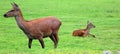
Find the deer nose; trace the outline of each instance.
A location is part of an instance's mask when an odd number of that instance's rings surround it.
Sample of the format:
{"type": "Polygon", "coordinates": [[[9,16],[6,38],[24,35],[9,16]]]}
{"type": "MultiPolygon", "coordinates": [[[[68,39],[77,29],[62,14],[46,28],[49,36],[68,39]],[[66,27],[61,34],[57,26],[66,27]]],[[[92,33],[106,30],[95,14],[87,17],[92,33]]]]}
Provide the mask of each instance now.
{"type": "Polygon", "coordinates": [[[5,14],[2,16],[7,17],[7,15],[5,14]]]}

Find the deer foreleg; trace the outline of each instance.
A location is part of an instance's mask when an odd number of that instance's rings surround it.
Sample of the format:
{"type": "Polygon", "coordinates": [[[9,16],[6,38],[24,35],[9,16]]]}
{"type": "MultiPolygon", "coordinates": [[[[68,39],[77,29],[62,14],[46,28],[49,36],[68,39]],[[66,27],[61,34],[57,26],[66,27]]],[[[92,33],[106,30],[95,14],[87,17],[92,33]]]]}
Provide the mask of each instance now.
{"type": "Polygon", "coordinates": [[[94,37],[95,38],[96,38],[95,35],[91,34],[88,34],[94,37]]]}
{"type": "Polygon", "coordinates": [[[87,35],[86,33],[82,35],[83,37],[88,36],[88,33],[87,35]]]}
{"type": "Polygon", "coordinates": [[[45,47],[44,42],[42,37],[39,37],[39,41],[41,44],[42,48],[44,48],[45,47]]]}
{"type": "Polygon", "coordinates": [[[29,39],[28,47],[31,48],[32,40],[33,39],[29,39]]]}

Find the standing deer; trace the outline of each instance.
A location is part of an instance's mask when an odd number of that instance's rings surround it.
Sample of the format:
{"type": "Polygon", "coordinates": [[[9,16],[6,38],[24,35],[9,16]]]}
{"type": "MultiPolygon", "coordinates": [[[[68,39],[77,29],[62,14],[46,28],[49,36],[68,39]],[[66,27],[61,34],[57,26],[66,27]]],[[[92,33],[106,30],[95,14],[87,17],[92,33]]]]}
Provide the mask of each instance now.
{"type": "Polygon", "coordinates": [[[9,11],[5,14],[4,13],[4,17],[8,18],[9,17],[15,17],[15,19],[17,23],[17,24],[22,31],[26,34],[29,40],[28,45],[29,48],[31,48],[32,40],[34,39],[38,39],[41,44],[42,48],[46,47],[45,46],[44,43],[43,38],[47,37],[51,37],[50,38],[54,43],[54,48],[56,48],[58,43],[58,38],[59,40],[58,35],[58,31],[61,25],[61,21],[52,16],[47,17],[39,19],[38,19],[27,21],[23,18],[21,11],[17,4],[13,3],[14,4],[11,3],[13,7],[13,9],[9,11]]]}
{"type": "Polygon", "coordinates": [[[95,27],[92,23],[88,21],[88,23],[86,29],[84,29],[74,30],[72,35],[75,36],[83,37],[86,36],[90,35],[94,37],[95,39],[95,35],[90,34],[90,30],[91,28],[95,28],[95,27]]]}

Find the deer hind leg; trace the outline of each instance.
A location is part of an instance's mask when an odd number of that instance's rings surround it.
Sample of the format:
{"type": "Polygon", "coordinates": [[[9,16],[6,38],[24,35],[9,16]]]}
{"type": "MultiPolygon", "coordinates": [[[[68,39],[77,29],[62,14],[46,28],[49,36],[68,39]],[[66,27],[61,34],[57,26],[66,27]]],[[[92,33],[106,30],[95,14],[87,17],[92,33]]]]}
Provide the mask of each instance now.
{"type": "Polygon", "coordinates": [[[54,48],[58,47],[57,46],[57,43],[55,38],[53,34],[50,36],[50,38],[54,43],[54,48]]]}
{"type": "Polygon", "coordinates": [[[57,44],[59,40],[57,32],[55,35],[54,33],[54,36],[56,40],[57,44]]]}
{"type": "Polygon", "coordinates": [[[31,48],[32,40],[34,39],[29,39],[28,46],[30,48],[31,48]]]}
{"type": "Polygon", "coordinates": [[[58,36],[58,32],[55,32],[53,35],[56,41],[56,48],[59,40],[58,36]]]}
{"type": "Polygon", "coordinates": [[[44,42],[42,37],[39,37],[39,41],[41,44],[42,48],[44,48],[45,47],[44,42]]]}

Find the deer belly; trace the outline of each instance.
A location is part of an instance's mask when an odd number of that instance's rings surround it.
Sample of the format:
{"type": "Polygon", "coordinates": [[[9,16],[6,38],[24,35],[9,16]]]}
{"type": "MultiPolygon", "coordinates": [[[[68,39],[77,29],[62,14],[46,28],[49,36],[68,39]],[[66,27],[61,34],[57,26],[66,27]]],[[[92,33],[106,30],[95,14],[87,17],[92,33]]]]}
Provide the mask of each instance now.
{"type": "Polygon", "coordinates": [[[81,31],[74,31],[73,34],[73,36],[83,36],[84,33],[81,31]]]}
{"type": "Polygon", "coordinates": [[[28,32],[24,32],[28,38],[33,39],[37,39],[29,33],[28,32]]]}
{"type": "Polygon", "coordinates": [[[43,34],[43,38],[47,37],[52,35],[52,31],[48,31],[50,32],[44,32],[43,34]]]}
{"type": "Polygon", "coordinates": [[[36,39],[36,38],[29,34],[27,34],[27,37],[31,39],[36,39]]]}

